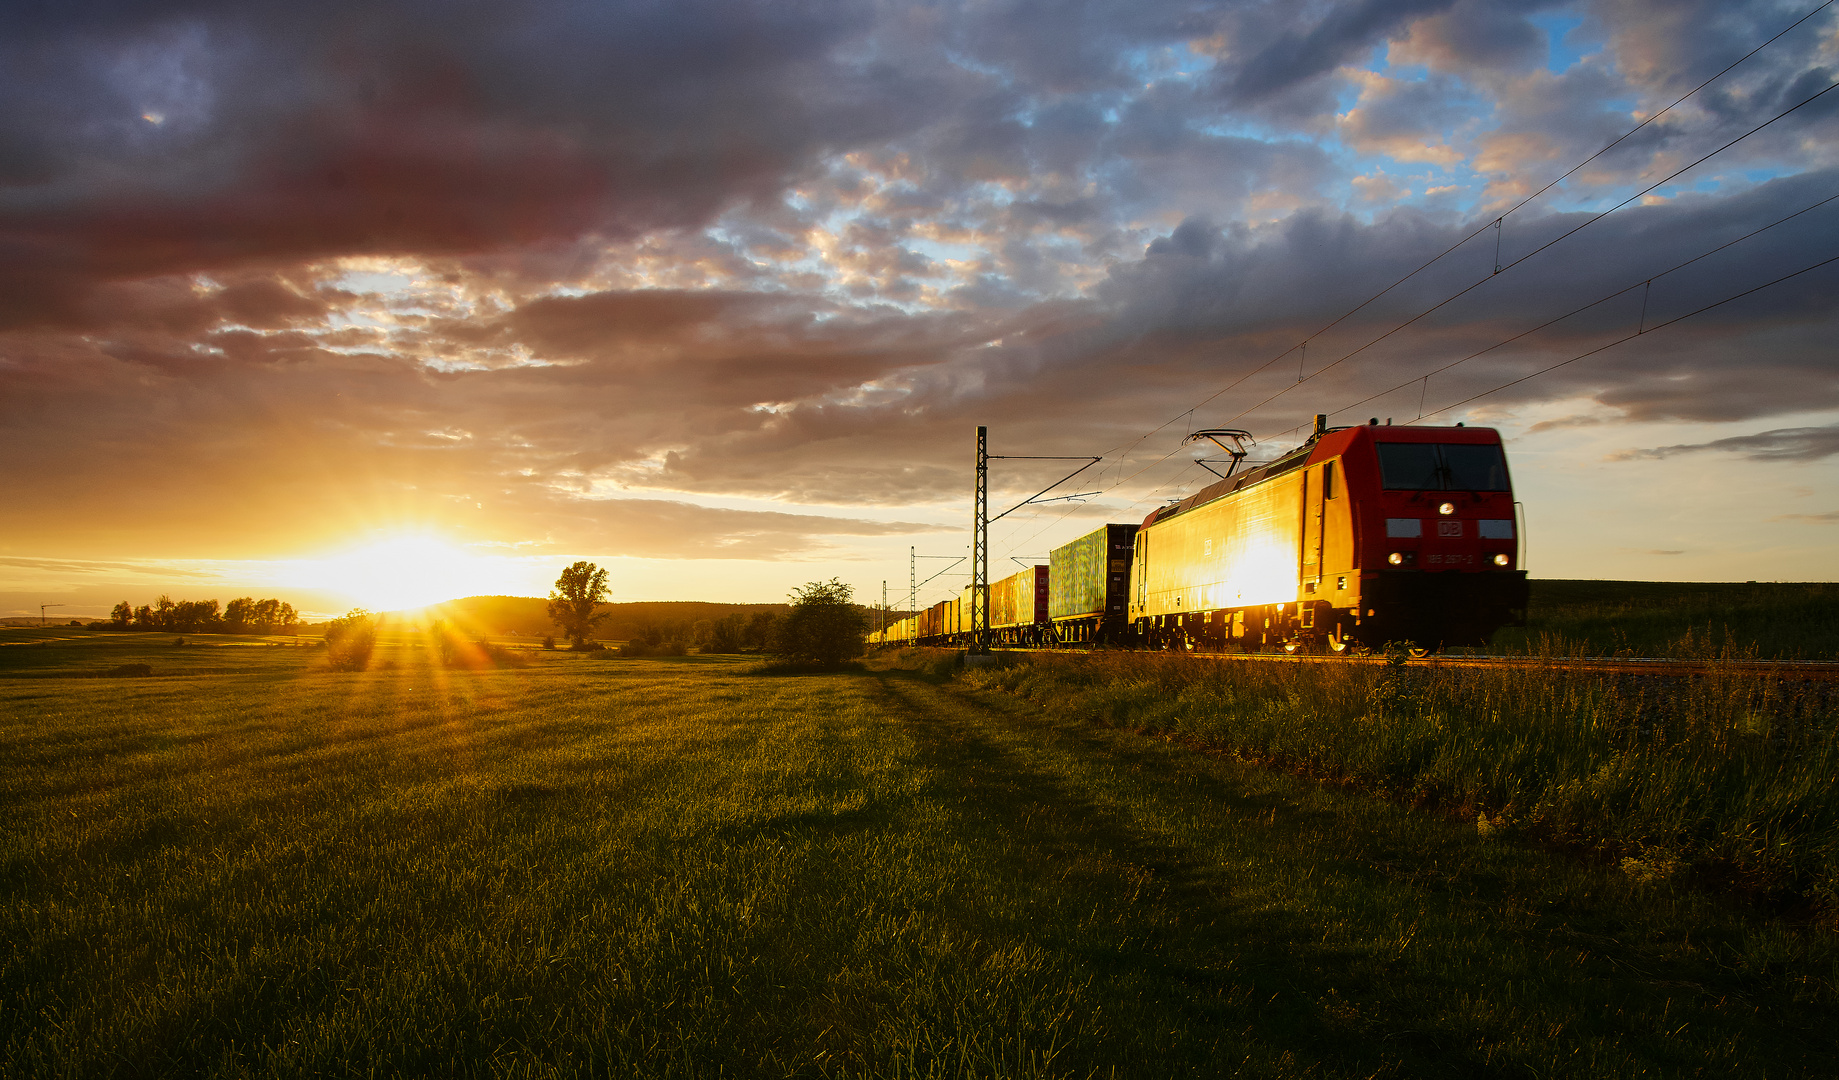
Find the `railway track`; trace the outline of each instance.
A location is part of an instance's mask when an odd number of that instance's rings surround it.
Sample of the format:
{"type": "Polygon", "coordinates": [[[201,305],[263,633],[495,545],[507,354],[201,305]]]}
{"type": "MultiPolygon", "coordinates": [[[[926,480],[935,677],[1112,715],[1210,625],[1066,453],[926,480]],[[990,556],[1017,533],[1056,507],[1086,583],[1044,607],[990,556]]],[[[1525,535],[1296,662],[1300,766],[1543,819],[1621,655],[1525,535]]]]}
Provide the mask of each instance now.
{"type": "MultiPolygon", "coordinates": [[[[1680,677],[1700,677],[1708,675],[1744,675],[1806,680],[1839,681],[1839,661],[1696,660],[1671,658],[1539,657],[1472,655],[1435,655],[1407,658],[1407,667],[1490,669],[1534,668],[1542,670],[1680,677]]],[[[1265,663],[1385,665],[1390,659],[1381,654],[1355,655],[1202,652],[1191,652],[1184,655],[1213,660],[1265,663]]],[[[998,650],[1004,652],[1050,653],[1070,651],[1064,649],[1018,648],[998,650]]]]}

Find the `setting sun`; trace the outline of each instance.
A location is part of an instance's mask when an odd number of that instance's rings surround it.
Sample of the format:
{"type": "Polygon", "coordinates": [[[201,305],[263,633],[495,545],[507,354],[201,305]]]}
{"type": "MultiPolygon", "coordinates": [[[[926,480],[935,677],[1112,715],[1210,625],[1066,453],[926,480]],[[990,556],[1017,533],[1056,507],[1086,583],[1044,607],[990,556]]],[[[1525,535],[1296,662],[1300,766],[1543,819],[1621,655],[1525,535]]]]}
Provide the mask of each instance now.
{"type": "Polygon", "coordinates": [[[493,561],[471,556],[435,537],[406,534],[319,561],[316,585],[351,596],[356,603],[375,612],[418,608],[456,598],[492,592],[499,573],[493,561]]]}

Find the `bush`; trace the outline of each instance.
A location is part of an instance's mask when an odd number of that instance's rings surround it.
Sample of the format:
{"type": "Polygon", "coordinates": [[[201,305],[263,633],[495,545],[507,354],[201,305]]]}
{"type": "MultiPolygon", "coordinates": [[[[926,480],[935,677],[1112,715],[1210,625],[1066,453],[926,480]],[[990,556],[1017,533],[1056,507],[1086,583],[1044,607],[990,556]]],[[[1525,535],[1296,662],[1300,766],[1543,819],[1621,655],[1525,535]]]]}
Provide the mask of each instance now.
{"type": "Polygon", "coordinates": [[[542,648],[553,652],[556,648],[556,641],[553,635],[546,635],[542,640],[542,648]]]}
{"type": "Polygon", "coordinates": [[[791,593],[792,610],[778,626],[771,648],[775,655],[792,663],[835,666],[864,653],[868,619],[853,603],[853,589],[833,578],[829,583],[814,582],[791,593]]]}
{"type": "Polygon", "coordinates": [[[328,650],[328,665],[333,671],[359,671],[367,668],[375,642],[375,617],[365,609],[352,609],[343,617],[329,621],[324,632],[324,643],[328,650]]]}

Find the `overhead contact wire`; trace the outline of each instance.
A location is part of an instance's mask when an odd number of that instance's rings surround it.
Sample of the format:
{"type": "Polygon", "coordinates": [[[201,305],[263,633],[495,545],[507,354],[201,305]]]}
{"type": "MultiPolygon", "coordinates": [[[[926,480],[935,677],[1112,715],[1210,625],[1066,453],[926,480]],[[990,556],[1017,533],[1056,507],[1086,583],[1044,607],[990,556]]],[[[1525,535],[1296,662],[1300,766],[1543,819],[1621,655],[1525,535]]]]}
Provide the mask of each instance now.
{"type": "MultiPolygon", "coordinates": [[[[1283,351],[1198,403],[1196,409],[1211,402],[1277,362],[1302,345],[1326,332],[1442,259],[1528,204],[1663,116],[1756,54],[1839,0],[1827,0],[1811,10],[1769,39],[1763,42],[1662,109],[1647,118],[1602,148],[1488,222],[1476,229],[1327,324],[1307,336],[1299,344],[1283,351]]],[[[1138,443],[1173,424],[1182,417],[1176,416],[1138,439],[1138,443]]],[[[1497,263],[1494,273],[1501,273],[1515,264],[1502,266],[1497,263]]],[[[1318,369],[1317,374],[1328,368],[1318,369]]],[[[1300,379],[1298,385],[1307,379],[1300,379]]],[[[1243,412],[1236,419],[1247,414],[1243,412]]]]}
{"type": "Polygon", "coordinates": [[[1481,393],[1424,414],[1430,416],[1449,411],[1599,353],[1636,338],[1652,334],[1666,327],[1839,261],[1839,254],[1819,262],[1696,309],[1636,333],[1630,334],[1568,359],[1499,385],[1481,393]]]}
{"type": "MultiPolygon", "coordinates": [[[[1403,389],[1415,382],[1449,371],[1455,367],[1635,290],[1762,233],[1839,199],[1838,192],[1804,208],[1657,273],[1647,277],[1508,338],[1385,390],[1332,410],[1330,416],[1345,412],[1403,389]]],[[[1654,327],[1637,333],[1653,332],[1654,327]]]]}
{"type": "MultiPolygon", "coordinates": [[[[1825,88],[1643,189],[1638,191],[1538,247],[1397,325],[1309,375],[1305,382],[1320,375],[1491,281],[1503,273],[1538,255],[1618,210],[1677,178],[1684,173],[1793,113],[1839,87],[1838,80],[1825,88]]],[[[1229,425],[1304,384],[1299,382],[1285,387],[1228,420],[1229,425]]]]}

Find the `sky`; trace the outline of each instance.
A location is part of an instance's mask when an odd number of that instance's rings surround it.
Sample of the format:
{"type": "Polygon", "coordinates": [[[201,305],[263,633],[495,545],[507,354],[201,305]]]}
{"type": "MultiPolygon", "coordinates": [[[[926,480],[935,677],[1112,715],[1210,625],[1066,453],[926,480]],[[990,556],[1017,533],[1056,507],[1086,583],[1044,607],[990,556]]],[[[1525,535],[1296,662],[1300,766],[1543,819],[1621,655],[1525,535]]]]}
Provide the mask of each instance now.
{"type": "MultiPolygon", "coordinates": [[[[1299,442],[1312,419],[1494,425],[1506,437],[1534,576],[1682,580],[1831,580],[1839,533],[1839,266],[1839,120],[1839,6],[1726,0],[980,3],[768,2],[18,2],[0,15],[0,615],[99,616],[117,601],[274,595],[318,614],[495,593],[538,595],[576,558],[608,567],[614,600],[771,601],[830,577],[904,607],[912,565],[932,602],[964,584],[977,425],[997,456],[1103,455],[1099,464],[992,527],[993,574],[1028,564],[1102,522],[1132,520],[1213,480],[1186,435],[1204,427],[1246,428],[1263,459],[1299,442]]],[[[1078,463],[993,461],[993,509],[1021,501],[1078,463]]]]}

